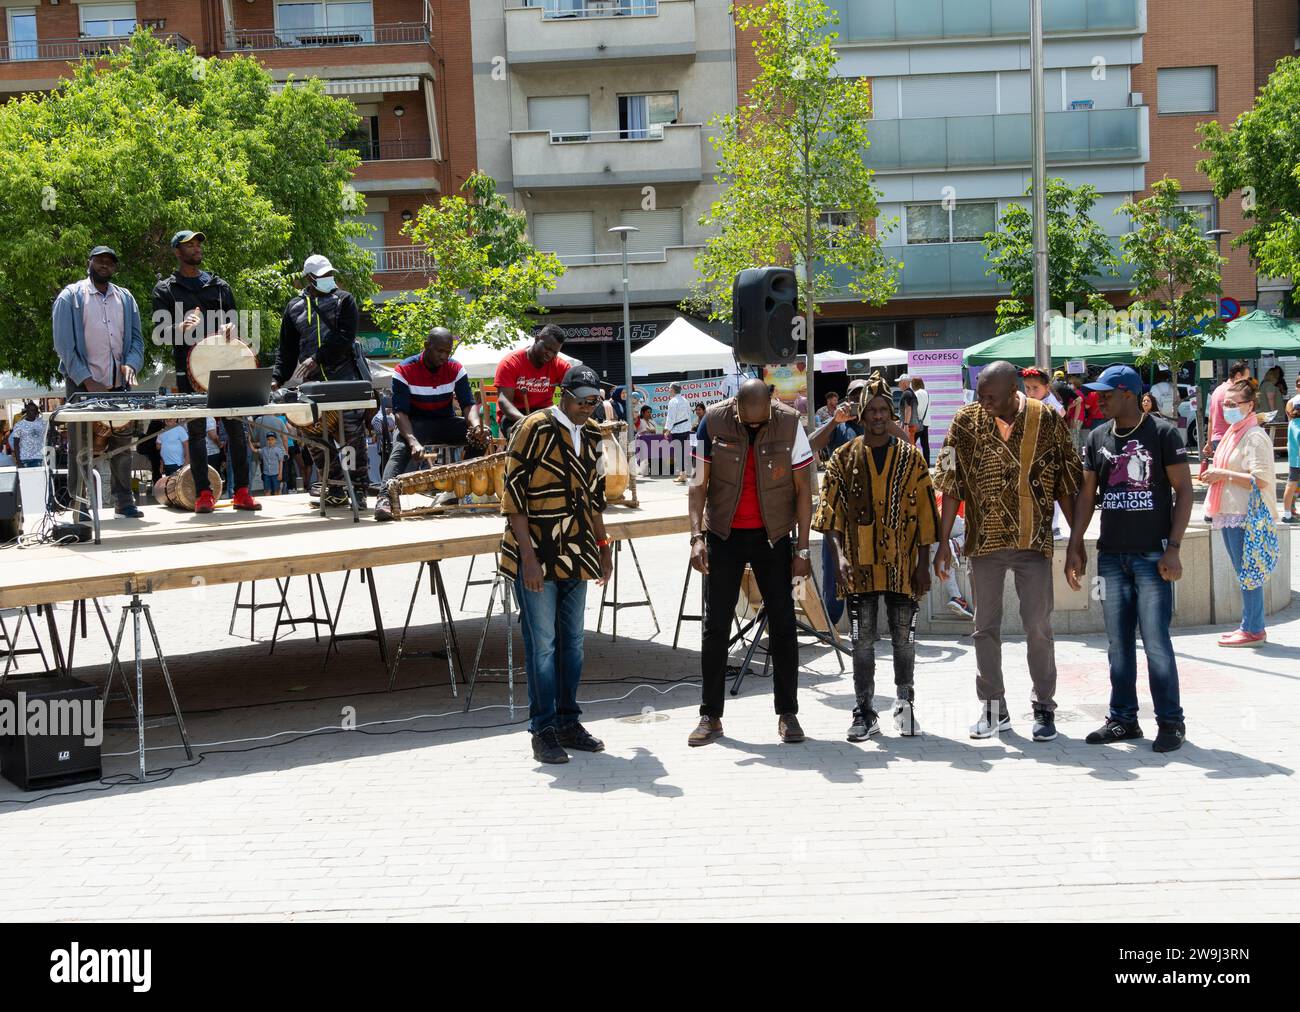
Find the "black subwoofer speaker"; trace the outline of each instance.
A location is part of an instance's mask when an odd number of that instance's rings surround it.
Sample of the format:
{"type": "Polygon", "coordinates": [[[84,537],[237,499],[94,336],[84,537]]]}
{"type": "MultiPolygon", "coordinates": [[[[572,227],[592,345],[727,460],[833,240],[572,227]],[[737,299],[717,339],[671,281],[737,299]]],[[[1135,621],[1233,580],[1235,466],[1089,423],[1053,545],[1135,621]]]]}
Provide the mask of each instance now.
{"type": "Polygon", "coordinates": [[[70,677],[37,677],[6,680],[0,687],[0,774],[23,790],[39,790],[99,779],[101,772],[100,745],[85,742],[94,727],[102,731],[102,713],[98,708],[99,690],[92,685],[70,677]],[[41,725],[36,724],[35,713],[41,713],[41,725]]]}

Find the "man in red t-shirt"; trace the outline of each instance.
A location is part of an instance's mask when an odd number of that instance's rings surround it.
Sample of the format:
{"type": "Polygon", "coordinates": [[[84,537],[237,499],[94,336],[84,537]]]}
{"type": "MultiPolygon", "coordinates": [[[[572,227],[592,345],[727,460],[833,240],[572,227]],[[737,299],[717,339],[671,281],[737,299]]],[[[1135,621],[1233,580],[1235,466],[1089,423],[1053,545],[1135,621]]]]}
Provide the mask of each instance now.
{"type": "Polygon", "coordinates": [[[498,364],[495,375],[495,384],[498,389],[498,404],[503,432],[507,432],[529,412],[551,406],[554,398],[554,390],[570,368],[570,363],[559,357],[565,336],[562,328],[554,324],[541,328],[531,347],[507,354],[498,364]]]}

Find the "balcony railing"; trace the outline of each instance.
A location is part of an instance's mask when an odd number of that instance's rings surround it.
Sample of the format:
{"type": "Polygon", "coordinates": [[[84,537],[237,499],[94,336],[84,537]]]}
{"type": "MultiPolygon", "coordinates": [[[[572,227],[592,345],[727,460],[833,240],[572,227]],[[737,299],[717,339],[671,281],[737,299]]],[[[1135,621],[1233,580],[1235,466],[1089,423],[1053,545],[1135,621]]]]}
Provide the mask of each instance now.
{"type": "Polygon", "coordinates": [[[430,138],[413,138],[400,140],[357,142],[337,141],[330,146],[340,149],[354,150],[359,154],[363,162],[382,160],[409,159],[427,159],[433,157],[430,138]]]}
{"type": "Polygon", "coordinates": [[[624,130],[571,132],[545,130],[512,131],[510,135],[515,188],[575,187],[673,182],[698,182],[702,177],[701,124],[666,124],[635,131],[624,130]]]}
{"type": "Polygon", "coordinates": [[[590,19],[635,16],[655,16],[658,12],[657,0],[564,0],[545,0],[545,2],[526,3],[518,5],[523,8],[542,8],[542,15],[545,20],[572,19],[590,19]]]}
{"type": "MultiPolygon", "coordinates": [[[[872,120],[867,131],[871,143],[864,158],[869,166],[879,170],[898,170],[1025,165],[1031,161],[1031,122],[1028,114],[1004,114],[998,115],[886,120],[872,120]]],[[[1145,107],[1047,113],[1046,118],[1047,161],[1062,163],[1135,160],[1142,157],[1141,128],[1145,107]]]]}
{"type": "MultiPolygon", "coordinates": [[[[981,241],[949,244],[887,245],[881,248],[884,255],[901,263],[895,297],[978,295],[1004,293],[1008,290],[996,276],[986,273],[991,266],[986,257],[986,247],[981,241]]],[[[1132,265],[1120,261],[1117,265],[1119,277],[1101,276],[1090,279],[1100,288],[1111,290],[1126,288],[1133,271],[1132,265]]],[[[838,268],[828,270],[839,298],[858,298],[847,289],[851,272],[838,268]]],[[[1118,259],[1120,249],[1118,238],[1111,237],[1110,242],[1112,251],[1118,259]]]]}
{"type": "MultiPolygon", "coordinates": [[[[559,254],[560,261],[567,267],[582,267],[612,265],[622,265],[622,253],[565,254],[559,254]]],[[[638,252],[629,252],[627,258],[628,264],[665,262],[667,258],[665,249],[638,252]]]]}
{"type": "Polygon", "coordinates": [[[387,246],[367,248],[375,262],[374,273],[393,273],[416,272],[431,273],[434,269],[433,260],[426,250],[412,246],[387,246]]]}
{"type": "Polygon", "coordinates": [[[310,47],[380,45],[416,43],[428,43],[431,37],[429,27],[423,23],[392,23],[301,29],[236,29],[228,34],[226,41],[226,51],[246,51],[288,49],[310,47]]]}
{"type": "MultiPolygon", "coordinates": [[[[701,246],[676,246],[629,254],[629,262],[637,265],[630,276],[630,297],[637,302],[676,302],[685,297],[697,275],[694,262],[701,246]]],[[[561,258],[569,268],[559,279],[555,289],[540,296],[543,304],[552,307],[603,304],[609,299],[609,293],[620,289],[622,281],[621,253],[596,253],[583,255],[568,255],[561,258]]]]}
{"type": "MultiPolygon", "coordinates": [[[[933,39],[1027,36],[1029,4],[1022,0],[839,0],[834,4],[840,15],[839,33],[840,41],[881,43],[933,39]]],[[[1044,32],[1061,34],[1108,31],[1136,31],[1140,25],[1139,0],[1044,0],[1043,9],[1044,32]]]]}
{"type": "MultiPolygon", "coordinates": [[[[115,37],[94,37],[29,41],[0,42],[0,63],[44,60],[75,61],[82,58],[97,59],[106,58],[130,43],[130,36],[115,37]]],[[[189,49],[193,44],[185,37],[177,33],[156,34],[159,40],[179,50],[189,49]]]]}

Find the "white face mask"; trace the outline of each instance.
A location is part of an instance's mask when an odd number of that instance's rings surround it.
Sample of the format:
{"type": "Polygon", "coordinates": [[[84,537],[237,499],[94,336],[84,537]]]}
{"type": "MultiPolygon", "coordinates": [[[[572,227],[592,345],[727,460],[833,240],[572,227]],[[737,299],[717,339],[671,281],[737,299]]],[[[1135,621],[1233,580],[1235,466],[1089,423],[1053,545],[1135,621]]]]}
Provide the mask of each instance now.
{"type": "Polygon", "coordinates": [[[325,276],[313,279],[313,283],[315,288],[322,293],[329,293],[336,289],[336,279],[332,276],[325,276]]]}
{"type": "Polygon", "coordinates": [[[1245,418],[1245,413],[1240,407],[1235,406],[1231,407],[1225,407],[1223,411],[1224,418],[1231,426],[1241,421],[1245,418]]]}

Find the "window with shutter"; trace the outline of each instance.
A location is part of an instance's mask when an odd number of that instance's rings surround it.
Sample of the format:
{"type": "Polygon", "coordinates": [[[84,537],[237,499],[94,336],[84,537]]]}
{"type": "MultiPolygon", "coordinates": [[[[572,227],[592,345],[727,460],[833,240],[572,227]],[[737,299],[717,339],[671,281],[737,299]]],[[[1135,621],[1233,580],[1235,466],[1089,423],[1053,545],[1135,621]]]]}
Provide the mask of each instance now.
{"type": "Polygon", "coordinates": [[[651,254],[662,255],[668,247],[683,245],[683,231],[681,209],[676,208],[649,210],[626,210],[621,212],[619,224],[634,226],[641,231],[628,234],[628,254],[651,254]]]}
{"type": "Polygon", "coordinates": [[[590,138],[590,101],[588,95],[537,97],[528,99],[529,128],[535,130],[550,130],[554,141],[584,141],[590,138]]]}
{"type": "Polygon", "coordinates": [[[1213,66],[1206,67],[1172,68],[1157,69],[1157,82],[1158,112],[1164,114],[1211,112],[1217,108],[1216,94],[1217,68],[1213,66]]]}
{"type": "Polygon", "coordinates": [[[594,212],[582,212],[535,212],[532,217],[533,245],[540,251],[554,252],[565,263],[575,263],[589,262],[594,252],[594,212]]]}

